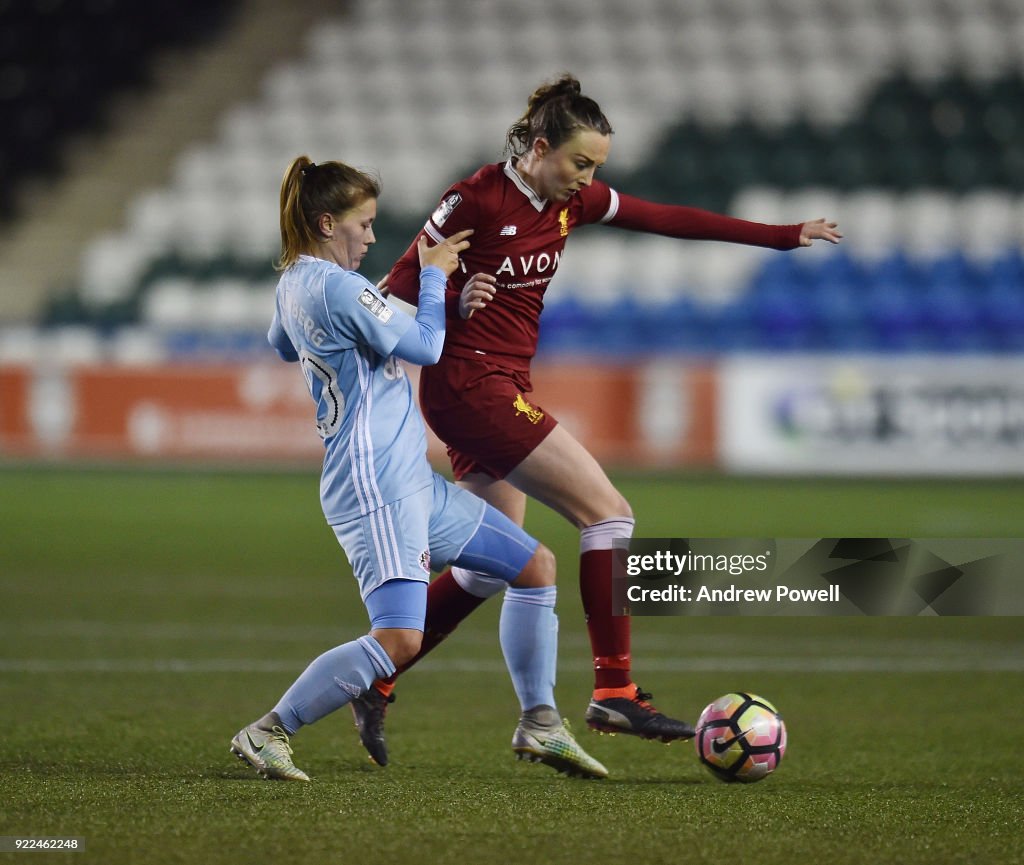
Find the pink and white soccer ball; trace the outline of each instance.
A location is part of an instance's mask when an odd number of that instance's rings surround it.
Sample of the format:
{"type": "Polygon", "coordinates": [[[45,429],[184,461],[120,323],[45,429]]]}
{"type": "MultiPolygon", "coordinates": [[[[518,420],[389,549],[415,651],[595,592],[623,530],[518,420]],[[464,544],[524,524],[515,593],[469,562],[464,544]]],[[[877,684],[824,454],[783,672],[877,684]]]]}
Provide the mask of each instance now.
{"type": "Polygon", "coordinates": [[[786,728],[782,718],[773,704],[755,694],[736,692],[724,695],[711,703],[703,710],[697,723],[695,745],[700,762],[717,778],[723,781],[749,783],[764,779],[777,768],[785,753],[787,742],[786,728]]]}

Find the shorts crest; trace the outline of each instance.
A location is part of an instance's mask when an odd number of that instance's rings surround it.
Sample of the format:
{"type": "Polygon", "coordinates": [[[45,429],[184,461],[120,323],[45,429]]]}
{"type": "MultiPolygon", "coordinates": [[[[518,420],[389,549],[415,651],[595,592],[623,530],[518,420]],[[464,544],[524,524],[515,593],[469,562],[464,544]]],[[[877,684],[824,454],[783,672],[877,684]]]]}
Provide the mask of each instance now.
{"type": "Polygon", "coordinates": [[[544,416],[544,412],[528,403],[521,393],[517,393],[513,403],[516,415],[524,414],[529,422],[536,425],[544,416]]]}

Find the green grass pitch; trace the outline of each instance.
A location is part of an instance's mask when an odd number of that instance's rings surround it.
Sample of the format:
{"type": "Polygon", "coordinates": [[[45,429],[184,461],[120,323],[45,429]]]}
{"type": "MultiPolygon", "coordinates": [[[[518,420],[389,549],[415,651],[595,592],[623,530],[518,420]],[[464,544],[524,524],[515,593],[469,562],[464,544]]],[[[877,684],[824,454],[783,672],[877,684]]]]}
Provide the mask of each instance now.
{"type": "MultiPolygon", "coordinates": [[[[336,862],[445,863],[636,861],[646,863],[1016,863],[1024,860],[1019,720],[1024,716],[1024,630],[1014,618],[636,618],[633,627],[637,678],[662,709],[693,719],[708,701],[731,689],[751,689],[774,701],[787,720],[791,746],[779,770],[760,785],[722,785],[699,767],[691,744],[664,745],[589,734],[581,722],[590,684],[587,644],[576,587],[574,531],[537,505],[527,526],[554,549],[561,565],[559,703],[587,746],[613,773],[605,783],[572,781],[513,759],[508,745],[518,710],[497,643],[497,602],[486,606],[402,683],[388,722],[393,764],[383,770],[366,762],[346,708],[295,737],[296,762],[315,779],[310,785],[261,782],[227,752],[236,729],[265,711],[315,654],[364,632],[366,619],[341,552],[319,514],[315,475],[7,468],[0,471],[0,796],[0,835],[83,837],[84,853],[37,853],[32,861],[164,863],[336,862]]],[[[618,481],[637,512],[639,536],[1019,536],[1024,490],[1019,482],[800,481],[624,475],[618,481]]]]}

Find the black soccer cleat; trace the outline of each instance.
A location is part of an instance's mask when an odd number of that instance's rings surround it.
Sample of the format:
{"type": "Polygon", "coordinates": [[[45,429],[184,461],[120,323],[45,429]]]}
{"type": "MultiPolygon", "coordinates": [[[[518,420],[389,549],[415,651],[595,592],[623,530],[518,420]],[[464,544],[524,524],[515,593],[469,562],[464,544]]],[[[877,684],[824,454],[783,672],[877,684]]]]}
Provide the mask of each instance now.
{"type": "Polygon", "coordinates": [[[366,692],[352,700],[350,704],[361,741],[373,762],[382,767],[388,764],[388,754],[384,728],[384,721],[388,705],[395,701],[394,693],[385,697],[376,687],[371,686],[366,692]]]}
{"type": "Polygon", "coordinates": [[[692,739],[696,733],[694,727],[686,722],[671,718],[659,712],[648,702],[653,696],[637,687],[633,698],[615,697],[591,701],[585,715],[588,726],[595,731],[605,733],[622,733],[667,743],[678,740],[692,739]]]}

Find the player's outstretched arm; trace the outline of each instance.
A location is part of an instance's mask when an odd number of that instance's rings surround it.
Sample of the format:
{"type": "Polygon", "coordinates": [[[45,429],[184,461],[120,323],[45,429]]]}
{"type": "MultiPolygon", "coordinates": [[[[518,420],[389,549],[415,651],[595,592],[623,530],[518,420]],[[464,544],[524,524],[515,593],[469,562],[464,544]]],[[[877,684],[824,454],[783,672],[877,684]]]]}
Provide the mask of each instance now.
{"type": "Polygon", "coordinates": [[[837,229],[837,223],[827,221],[824,217],[802,223],[799,239],[800,247],[810,247],[815,240],[824,240],[834,244],[838,244],[843,236],[837,229]]]}
{"type": "Polygon", "coordinates": [[[712,240],[786,250],[794,249],[802,245],[801,238],[802,224],[778,225],[758,223],[688,206],[655,203],[620,192],[616,214],[607,223],[615,227],[689,240],[712,240]]]}

